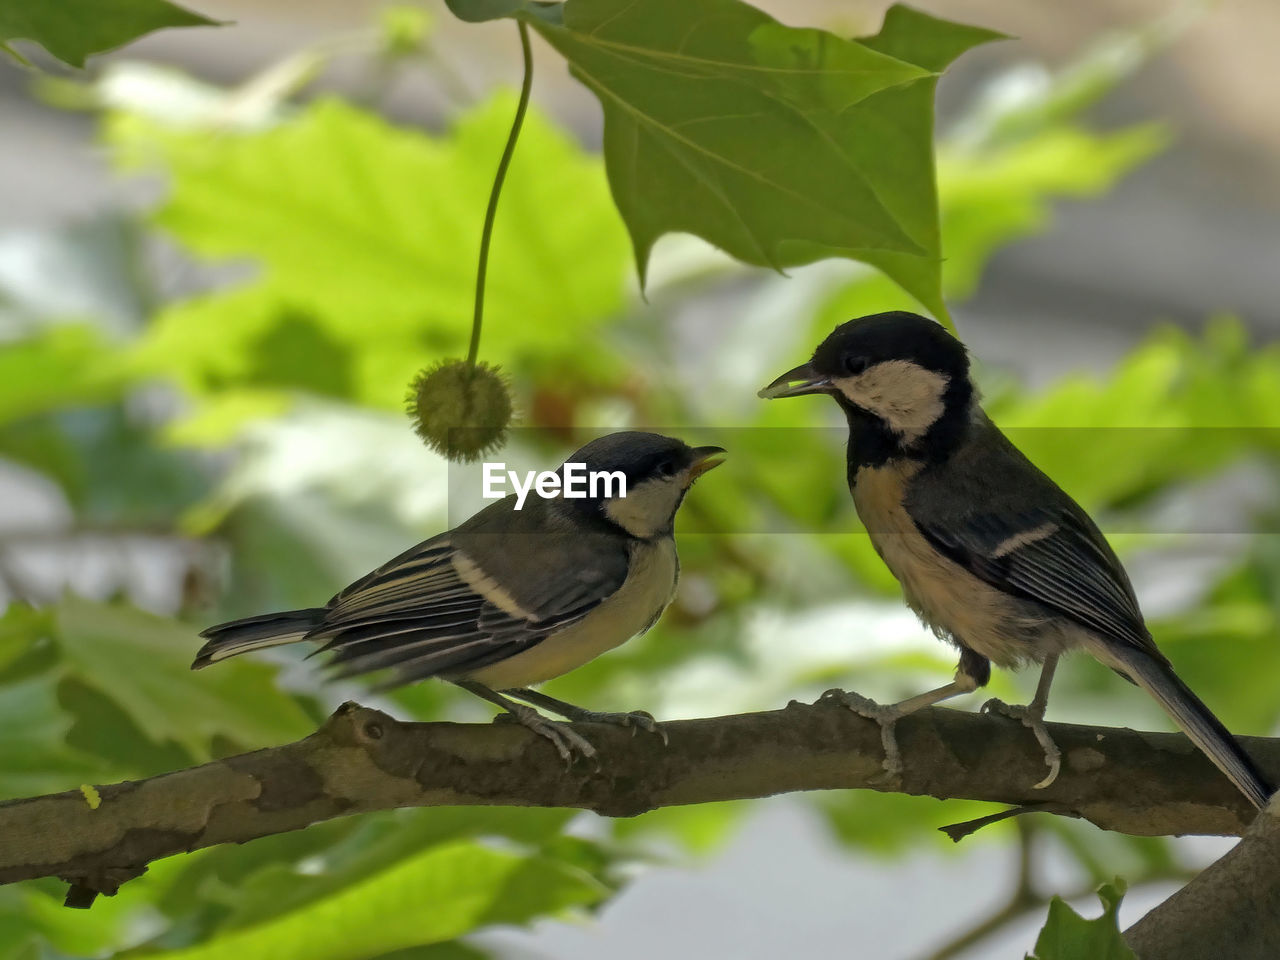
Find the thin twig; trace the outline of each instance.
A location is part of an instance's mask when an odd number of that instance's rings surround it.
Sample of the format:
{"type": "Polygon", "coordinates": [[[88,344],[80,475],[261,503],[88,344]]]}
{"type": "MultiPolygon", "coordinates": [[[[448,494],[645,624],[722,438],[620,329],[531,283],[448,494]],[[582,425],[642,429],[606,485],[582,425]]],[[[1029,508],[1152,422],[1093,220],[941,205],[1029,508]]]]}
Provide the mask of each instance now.
{"type": "Polygon", "coordinates": [[[1034,855],[1035,842],[1035,828],[1025,820],[1020,819],[1015,821],[1018,831],[1016,850],[1017,865],[1015,884],[1007,900],[986,917],[962,932],[927,956],[926,960],[950,960],[969,948],[993,935],[1015,919],[1047,902],[1035,889],[1034,878],[1036,859],[1034,855]]]}
{"type": "Polygon", "coordinates": [[[499,197],[513,155],[530,99],[533,73],[532,53],[527,25],[522,21],[516,21],[521,43],[524,72],[520,96],[512,126],[494,178],[483,224],[478,262],[473,322],[467,360],[469,366],[473,371],[477,362],[483,315],[485,289],[489,252],[499,197]]]}
{"type": "MultiPolygon", "coordinates": [[[[1017,871],[1015,885],[1007,900],[988,915],[927,955],[921,960],[951,960],[998,933],[1010,924],[1024,916],[1045,909],[1055,894],[1038,889],[1035,878],[1038,859],[1034,856],[1038,831],[1033,822],[1020,819],[1014,821],[1018,828],[1017,871]]],[[[1195,877],[1197,871],[1176,867],[1158,868],[1129,879],[1128,886],[1131,891],[1147,886],[1175,881],[1185,882],[1195,877]]],[[[1092,882],[1060,896],[1069,901],[1087,898],[1096,890],[1096,882],[1092,882]]]]}

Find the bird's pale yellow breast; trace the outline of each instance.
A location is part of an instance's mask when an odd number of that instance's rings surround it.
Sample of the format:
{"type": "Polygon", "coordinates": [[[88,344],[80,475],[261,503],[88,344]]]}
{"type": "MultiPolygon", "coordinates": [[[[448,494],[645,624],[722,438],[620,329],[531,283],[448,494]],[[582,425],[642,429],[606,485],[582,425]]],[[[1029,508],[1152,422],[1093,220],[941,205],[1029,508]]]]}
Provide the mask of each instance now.
{"type": "Polygon", "coordinates": [[[1014,600],[986,583],[936,550],[923,536],[905,509],[904,495],[911,478],[922,466],[917,462],[899,458],[879,467],[863,467],[856,473],[852,493],[855,505],[874,547],[902,587],[906,602],[929,628],[941,636],[955,640],[1002,666],[1014,666],[1036,656],[1029,633],[1044,624],[1043,618],[1028,617],[1014,600]]]}
{"type": "Polygon", "coordinates": [[[673,596],[678,574],[678,561],[674,541],[668,537],[653,541],[636,541],[633,547],[628,574],[621,587],[581,620],[523,652],[470,674],[467,678],[497,690],[519,688],[543,682],[571,671],[647,629],[656,620],[673,596]]]}

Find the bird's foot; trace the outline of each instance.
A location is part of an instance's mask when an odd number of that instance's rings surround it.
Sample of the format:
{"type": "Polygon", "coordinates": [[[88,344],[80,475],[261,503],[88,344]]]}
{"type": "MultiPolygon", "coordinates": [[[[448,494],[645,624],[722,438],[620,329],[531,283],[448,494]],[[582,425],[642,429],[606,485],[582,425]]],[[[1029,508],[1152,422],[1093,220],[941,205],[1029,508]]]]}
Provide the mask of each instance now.
{"type": "Polygon", "coordinates": [[[638,729],[660,736],[665,747],[670,742],[667,733],[649,712],[641,710],[626,712],[600,712],[584,710],[579,713],[575,713],[573,719],[580,722],[611,724],[631,729],[633,734],[638,729]]]}
{"type": "Polygon", "coordinates": [[[903,766],[896,736],[896,723],[904,714],[897,704],[883,705],[854,692],[844,691],[837,688],[826,691],[820,698],[818,702],[838,703],[858,715],[875,722],[880,726],[882,743],[885,755],[882,768],[893,778],[901,775],[903,766]]]}
{"type": "Polygon", "coordinates": [[[527,705],[513,703],[507,706],[508,714],[498,715],[494,720],[515,722],[550,741],[566,764],[571,766],[576,755],[595,759],[597,752],[592,744],[565,723],[548,719],[527,705]]]}
{"type": "Polygon", "coordinates": [[[1045,763],[1049,768],[1049,772],[1044,779],[1033,785],[1033,789],[1044,789],[1051,785],[1059,775],[1061,764],[1061,752],[1049,733],[1044,721],[1045,706],[1033,703],[1026,705],[1010,705],[996,698],[992,698],[982,705],[981,713],[996,713],[1017,720],[1030,729],[1044,752],[1045,763]]]}

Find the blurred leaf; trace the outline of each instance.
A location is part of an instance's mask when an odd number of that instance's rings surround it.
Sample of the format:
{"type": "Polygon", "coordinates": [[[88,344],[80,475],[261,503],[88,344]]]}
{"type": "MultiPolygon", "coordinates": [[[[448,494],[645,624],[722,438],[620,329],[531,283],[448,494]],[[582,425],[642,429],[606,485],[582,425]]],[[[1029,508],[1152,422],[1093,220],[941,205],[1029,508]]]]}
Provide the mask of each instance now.
{"type": "MultiPolygon", "coordinates": [[[[1051,202],[1058,197],[1095,196],[1162,147],[1168,137],[1159,125],[1141,125],[1109,134],[1092,134],[1071,123],[1074,117],[1139,67],[1175,34],[1189,14],[1182,10],[1158,22],[1113,34],[1053,75],[1038,67],[1017,67],[996,78],[938,144],[938,184],[942,241],[942,291],[950,301],[971,296],[992,253],[1016,238],[1041,231],[1049,222],[1051,202]]],[[[812,331],[820,336],[848,318],[890,309],[912,309],[914,304],[882,276],[862,274],[837,289],[820,309],[812,331]]]]}
{"type": "Polygon", "coordinates": [[[1249,450],[1276,450],[1280,435],[1274,429],[1280,422],[1280,344],[1249,350],[1245,332],[1237,321],[1218,320],[1198,339],[1171,327],[1157,331],[1121,361],[1106,379],[1070,375],[1036,396],[1008,397],[990,409],[993,418],[1034,462],[1087,507],[1127,500],[1149,493],[1170,482],[1203,477],[1249,450]]]}
{"type": "MultiPolygon", "coordinates": [[[[235,906],[223,923],[223,929],[247,928],[329,898],[351,885],[368,880],[427,850],[468,838],[498,837],[526,847],[545,848],[559,838],[561,830],[577,812],[569,810],[502,808],[440,808],[365,819],[340,841],[317,849],[317,855],[305,863],[305,873],[288,861],[268,863],[237,886],[235,906]]],[[[562,865],[567,864],[565,856],[553,856],[562,865]]]]}
{"type": "Polygon", "coordinates": [[[488,960],[492,955],[471,945],[458,942],[445,942],[426,946],[410,948],[383,955],[373,960],[488,960]]]}
{"type": "Polygon", "coordinates": [[[707,855],[719,850],[731,839],[742,819],[752,806],[749,802],[735,801],[659,808],[636,817],[616,820],[612,824],[614,836],[622,840],[631,840],[651,837],[656,834],[676,838],[685,849],[694,854],[707,855]]]}
{"type": "MultiPolygon", "coordinates": [[[[64,715],[73,721],[65,736],[66,745],[108,767],[108,772],[100,775],[95,782],[153,776],[191,765],[192,755],[179,744],[171,741],[156,742],[116,699],[72,674],[62,678],[57,687],[57,699],[64,715]]],[[[76,785],[64,778],[56,789],[65,789],[76,785]]]]}
{"type": "Polygon", "coordinates": [[[1135,956],[1125,943],[1118,927],[1117,912],[1126,888],[1124,881],[1117,878],[1113,883],[1102,885],[1097,891],[1103,906],[1103,915],[1093,920],[1085,920],[1060,898],[1056,897],[1050,903],[1048,919],[1036,942],[1035,955],[1029,955],[1028,960],[1136,960],[1135,956]]]}
{"type": "Polygon", "coordinates": [[[68,917],[69,910],[64,906],[65,884],[51,879],[37,884],[27,883],[20,888],[27,928],[38,932],[50,945],[41,956],[51,960],[62,960],[67,957],[104,957],[137,939],[133,929],[141,918],[138,905],[104,897],[91,912],[80,911],[78,917],[68,917]]]}
{"type": "Polygon", "coordinates": [[[89,327],[68,325],[50,328],[28,339],[0,344],[0,424],[50,410],[103,400],[118,392],[121,382],[120,373],[111,348],[104,343],[97,331],[89,327]]]}
{"type": "Polygon", "coordinates": [[[378,20],[380,51],[383,56],[394,58],[409,56],[423,51],[436,27],[434,16],[423,8],[406,4],[399,4],[385,7],[379,12],[378,20]]]}
{"type": "Polygon", "coordinates": [[[272,920],[219,936],[201,946],[149,955],[171,960],[203,960],[234,955],[240,960],[364,960],[390,951],[451,940],[483,925],[524,922],[538,916],[596,903],[606,895],[608,889],[587,875],[540,856],[526,857],[466,841],[438,846],[364,879],[339,888],[330,896],[272,920]]]}
{"type": "Polygon", "coordinates": [[[0,800],[67,789],[81,782],[100,782],[113,777],[114,769],[95,754],[70,746],[65,739],[73,721],[60,706],[56,690],[59,673],[51,666],[47,641],[51,625],[49,613],[14,603],[0,617],[0,800]]]}
{"type": "MultiPolygon", "coordinates": [[[[292,405],[292,398],[284,391],[274,388],[257,389],[246,387],[214,393],[204,397],[195,411],[165,425],[164,436],[166,440],[179,447],[220,448],[232,444],[250,425],[269,422],[288,413],[292,405]]],[[[203,522],[195,525],[202,532],[210,527],[213,523],[203,522]]]]}
{"type": "Polygon", "coordinates": [[[995,149],[944,151],[939,158],[939,186],[943,209],[944,289],[950,297],[965,298],[973,294],[990,255],[1013,240],[1039,232],[1049,223],[1051,201],[1067,197],[1090,197],[1105,192],[1126,173],[1166,147],[1168,138],[1162,126],[1149,123],[1108,135],[1095,135],[1073,127],[1051,127],[1028,139],[995,149]]]}
{"type": "Polygon", "coordinates": [[[1210,11],[1208,4],[1190,3],[1170,7],[1166,13],[1142,23],[1103,34],[1063,67],[1052,72],[1039,64],[1016,66],[993,79],[956,126],[952,138],[960,145],[994,144],[1024,140],[1046,128],[1056,126],[1080,115],[1166,49],[1189,25],[1210,11]]]}
{"type": "Polygon", "coordinates": [[[115,778],[117,769],[93,754],[70,746],[65,739],[73,721],[60,706],[56,694],[56,678],[45,674],[14,683],[0,685],[0,800],[71,789],[82,782],[105,782],[115,778]]]}
{"type": "Polygon", "coordinates": [[[205,493],[211,482],[207,465],[185,451],[164,447],[157,442],[157,429],[145,414],[129,411],[127,403],[63,412],[56,417],[56,427],[70,447],[74,458],[64,473],[53,473],[77,511],[78,520],[88,526],[99,524],[109,528],[166,531],[174,529],[176,517],[191,503],[205,493]]]}
{"type": "Polygon", "coordinates": [[[942,824],[979,818],[993,812],[993,804],[975,801],[953,800],[940,801],[935,798],[863,791],[832,791],[814,795],[813,802],[835,836],[843,844],[884,856],[893,855],[913,846],[928,845],[936,849],[950,850],[951,846],[940,844],[937,828],[942,824]]]}
{"type": "Polygon", "coordinates": [[[604,151],[614,198],[629,228],[642,280],[653,244],[664,232],[693,232],[747,263],[778,268],[835,256],[861,260],[880,268],[939,317],[946,318],[939,285],[940,257],[932,153],[933,97],[936,74],[967,49],[999,37],[996,33],[939,20],[898,5],[889,10],[879,36],[851,42],[819,30],[786,27],[738,0],[664,0],[658,8],[622,0],[571,0],[563,6],[563,24],[520,11],[570,63],[572,73],[599,97],[605,114],[604,151]]]}
{"type": "Polygon", "coordinates": [[[1280,581],[1280,561],[1267,546],[1275,537],[1257,537],[1240,565],[1224,574],[1198,605],[1152,624],[1152,631],[1162,649],[1174,662],[1178,673],[1228,726],[1238,733],[1262,734],[1273,731],[1280,716],[1280,705],[1268,680],[1280,671],[1280,604],[1273,592],[1280,581]]]}
{"type": "MultiPolygon", "coordinates": [[[[140,370],[175,378],[195,391],[247,386],[318,391],[392,409],[402,408],[406,386],[418,368],[443,355],[464,353],[471,320],[475,258],[484,206],[515,103],[502,94],[462,116],[450,134],[438,137],[389,126],[379,118],[334,100],[315,102],[294,119],[258,134],[177,132],[146,124],[111,124],[117,146],[151,147],[172,174],[172,196],[157,218],[193,251],[207,257],[253,258],[263,266],[259,281],[170,306],[150,331],[135,359],[140,370]]],[[[582,368],[607,378],[612,365],[589,332],[623,305],[626,239],[607,196],[602,168],[534,109],[527,118],[498,212],[486,304],[484,356],[524,374],[576,351],[582,368]]]]}
{"type": "Polygon", "coordinates": [[[0,897],[0,954],[10,960],[45,960],[40,937],[33,929],[24,904],[15,897],[0,897]]]}
{"type": "MultiPolygon", "coordinates": [[[[1049,224],[1053,202],[1064,197],[1091,197],[1107,191],[1119,178],[1163,148],[1168,138],[1159,125],[1142,125],[1112,134],[1097,135],[1069,126],[1047,128],[1026,140],[989,147],[962,150],[943,145],[939,151],[938,174],[943,252],[942,288],[948,299],[961,300],[974,294],[990,256],[1014,240],[1040,232],[1049,224]]],[[[833,290],[818,308],[811,335],[824,336],[832,327],[853,317],[890,309],[912,309],[914,305],[882,277],[862,274],[833,290]]]]}
{"type": "Polygon", "coordinates": [[[539,851],[554,841],[562,827],[577,812],[540,809],[470,807],[387,811],[314,825],[306,830],[261,838],[247,845],[217,847],[160,863],[147,877],[157,882],[148,899],[171,920],[171,928],[152,946],[173,948],[203,941],[214,934],[255,926],[329,898],[345,887],[371,878],[436,846],[474,838],[498,838],[512,848],[539,851]]]}
{"type": "Polygon", "coordinates": [[[84,67],[86,56],[121,46],[155,30],[171,27],[218,25],[214,21],[164,0],[8,0],[0,0],[0,49],[6,49],[9,41],[17,39],[30,40],[40,44],[53,55],[75,67],[84,67]]]}
{"type": "Polygon", "coordinates": [[[200,642],[194,630],[180,623],[122,606],[96,604],[68,597],[55,610],[55,638],[71,674],[115,702],[154,743],[177,742],[197,761],[211,758],[214,737],[223,737],[241,748],[251,749],[296,739],[311,732],[314,726],[302,708],[273,686],[274,669],[257,661],[236,660],[195,675],[188,666],[200,642]]]}

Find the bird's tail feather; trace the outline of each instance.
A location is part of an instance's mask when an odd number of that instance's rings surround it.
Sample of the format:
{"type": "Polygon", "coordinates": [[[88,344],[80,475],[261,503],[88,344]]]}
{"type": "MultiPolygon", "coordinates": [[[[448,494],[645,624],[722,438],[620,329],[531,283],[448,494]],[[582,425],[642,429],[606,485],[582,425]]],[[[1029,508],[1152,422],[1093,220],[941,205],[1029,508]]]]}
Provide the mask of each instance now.
{"type": "Polygon", "coordinates": [[[199,651],[192,665],[192,669],[199,669],[217,661],[253,650],[295,642],[320,625],[325,611],[321,608],[302,609],[245,618],[217,625],[204,630],[200,635],[208,640],[199,651]]]}
{"type": "Polygon", "coordinates": [[[1169,664],[1138,649],[1117,651],[1114,645],[1108,645],[1105,656],[1098,657],[1121,671],[1150,694],[1200,750],[1206,755],[1257,808],[1261,809],[1267,805],[1273,791],[1252,760],[1226,728],[1184,682],[1178,678],[1169,664]]]}

